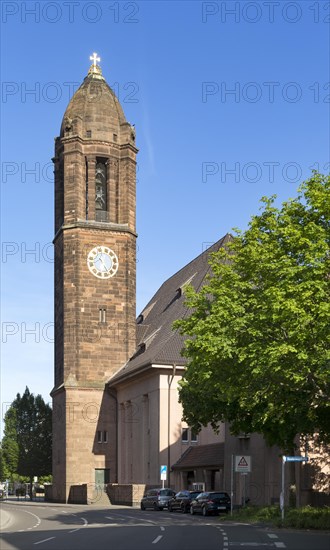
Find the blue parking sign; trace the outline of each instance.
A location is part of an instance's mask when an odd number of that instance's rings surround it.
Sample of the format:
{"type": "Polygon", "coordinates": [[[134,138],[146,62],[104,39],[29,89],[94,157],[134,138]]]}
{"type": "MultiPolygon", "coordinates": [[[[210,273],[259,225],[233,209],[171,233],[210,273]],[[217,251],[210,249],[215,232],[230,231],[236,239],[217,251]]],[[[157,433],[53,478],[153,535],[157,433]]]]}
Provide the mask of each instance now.
{"type": "Polygon", "coordinates": [[[161,465],[160,470],[160,479],[162,480],[166,480],[167,478],[167,466],[165,465],[161,465]]]}

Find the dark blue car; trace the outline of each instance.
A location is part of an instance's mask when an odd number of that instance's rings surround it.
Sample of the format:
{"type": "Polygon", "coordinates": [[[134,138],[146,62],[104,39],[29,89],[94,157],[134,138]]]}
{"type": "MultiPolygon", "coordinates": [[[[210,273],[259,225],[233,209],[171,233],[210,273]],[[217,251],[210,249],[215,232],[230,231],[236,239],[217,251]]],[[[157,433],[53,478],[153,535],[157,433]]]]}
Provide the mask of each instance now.
{"type": "Polygon", "coordinates": [[[196,513],[200,513],[206,516],[210,514],[218,514],[222,512],[228,513],[231,507],[231,501],[228,493],[224,492],[218,492],[215,491],[211,492],[203,492],[199,494],[196,498],[191,501],[190,506],[190,512],[192,515],[196,513]]]}

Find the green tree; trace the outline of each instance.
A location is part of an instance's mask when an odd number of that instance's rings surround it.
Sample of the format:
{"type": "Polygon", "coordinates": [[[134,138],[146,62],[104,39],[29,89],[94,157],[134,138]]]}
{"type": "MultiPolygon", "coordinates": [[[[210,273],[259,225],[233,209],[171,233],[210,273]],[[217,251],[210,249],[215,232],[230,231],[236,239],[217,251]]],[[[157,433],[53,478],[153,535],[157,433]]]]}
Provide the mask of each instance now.
{"type": "Polygon", "coordinates": [[[263,198],[261,213],[252,218],[245,233],[238,231],[229,246],[212,255],[210,262],[213,273],[199,293],[190,287],[187,291],[187,305],[191,310],[186,318],[177,321],[174,326],[187,336],[183,353],[188,357],[188,365],[179,391],[185,419],[193,428],[198,429],[210,422],[215,429],[221,421],[229,421],[233,435],[242,432],[260,432],[269,444],[277,444],[285,451],[292,451],[296,435],[311,436],[317,431],[321,442],[330,440],[330,404],[329,400],[330,368],[330,178],[314,172],[312,177],[301,185],[297,198],[284,202],[280,208],[275,207],[275,197],[263,198]]]}
{"type": "MultiPolygon", "coordinates": [[[[23,395],[18,394],[8,410],[5,419],[5,435],[3,439],[3,449],[17,446],[18,450],[16,465],[16,474],[29,477],[31,490],[34,476],[42,476],[51,474],[52,466],[51,462],[52,448],[52,410],[49,405],[45,403],[41,395],[33,396],[27,387],[23,395]]],[[[8,452],[5,456],[8,465],[8,452]]],[[[30,494],[32,497],[32,492],[30,489],[30,494]]]]}
{"type": "Polygon", "coordinates": [[[4,481],[10,477],[10,473],[7,467],[4,457],[3,448],[2,450],[2,445],[0,442],[0,482],[3,481],[4,481]]]}
{"type": "Polygon", "coordinates": [[[17,439],[17,416],[15,407],[10,406],[5,415],[4,422],[4,436],[1,444],[2,448],[3,463],[4,469],[11,479],[17,471],[18,463],[19,449],[17,439]]]}

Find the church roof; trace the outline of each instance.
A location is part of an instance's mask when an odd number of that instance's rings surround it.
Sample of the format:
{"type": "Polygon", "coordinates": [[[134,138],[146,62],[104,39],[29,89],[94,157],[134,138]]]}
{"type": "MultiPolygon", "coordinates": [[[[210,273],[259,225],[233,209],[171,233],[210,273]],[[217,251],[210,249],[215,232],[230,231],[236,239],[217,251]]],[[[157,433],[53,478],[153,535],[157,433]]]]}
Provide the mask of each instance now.
{"type": "Polygon", "coordinates": [[[153,365],[185,365],[187,360],[181,354],[184,338],[177,330],[173,330],[172,326],[174,321],[185,317],[190,313],[184,304],[185,298],[183,290],[185,285],[190,284],[197,290],[203,286],[206,277],[211,269],[208,262],[210,253],[217,251],[232,239],[231,234],[227,234],[211,246],[167,280],[162,285],[137,318],[137,348],[135,353],[126,364],[109,381],[110,386],[145,369],[153,365]]]}
{"type": "Polygon", "coordinates": [[[66,129],[73,126],[78,118],[82,123],[75,125],[82,138],[89,136],[93,139],[100,140],[108,142],[113,140],[113,134],[120,136],[120,126],[126,123],[126,119],[121,106],[115,94],[103,77],[100,67],[93,64],[83,82],[71,99],[63,117],[60,136],[62,137],[66,135],[66,129]]]}
{"type": "Polygon", "coordinates": [[[172,467],[173,470],[195,469],[197,468],[218,467],[224,464],[224,442],[220,443],[217,443],[205,445],[194,446],[190,446],[187,450],[172,467]]]}

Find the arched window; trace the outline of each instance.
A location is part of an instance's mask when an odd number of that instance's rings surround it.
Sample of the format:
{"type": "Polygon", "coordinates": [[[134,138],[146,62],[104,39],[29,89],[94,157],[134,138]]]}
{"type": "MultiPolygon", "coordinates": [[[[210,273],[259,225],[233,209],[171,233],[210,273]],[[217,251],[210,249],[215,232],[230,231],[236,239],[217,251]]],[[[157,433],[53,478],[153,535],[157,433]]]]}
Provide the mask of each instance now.
{"type": "Polygon", "coordinates": [[[95,208],[96,212],[104,211],[103,212],[107,211],[107,167],[104,161],[97,160],[96,164],[95,181],[95,208]]]}

